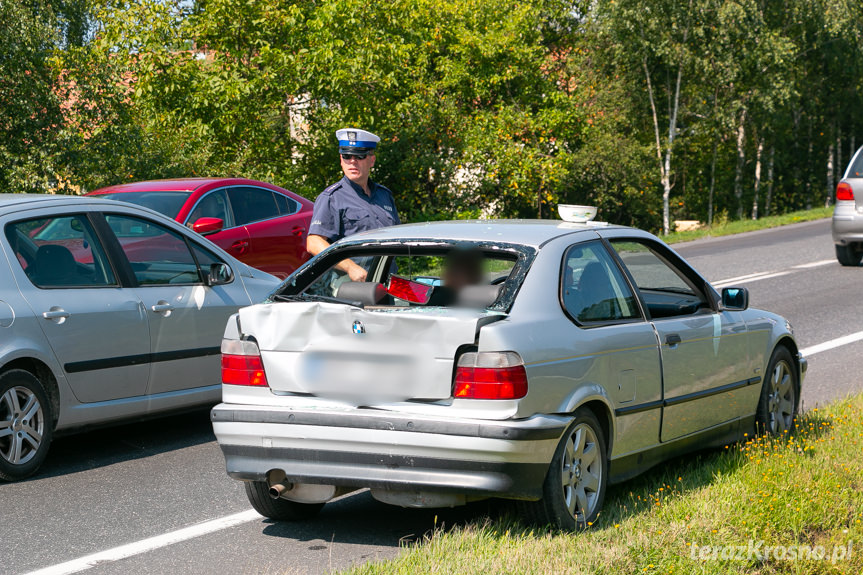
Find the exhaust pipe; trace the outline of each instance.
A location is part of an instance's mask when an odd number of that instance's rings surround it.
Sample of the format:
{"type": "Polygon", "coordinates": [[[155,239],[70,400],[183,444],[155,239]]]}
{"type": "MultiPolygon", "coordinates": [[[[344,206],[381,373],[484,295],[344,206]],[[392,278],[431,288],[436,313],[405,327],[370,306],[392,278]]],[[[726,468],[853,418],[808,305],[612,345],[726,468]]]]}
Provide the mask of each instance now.
{"type": "Polygon", "coordinates": [[[283,481],[270,487],[269,494],[272,499],[279,499],[283,493],[293,488],[293,484],[288,482],[283,481]]]}

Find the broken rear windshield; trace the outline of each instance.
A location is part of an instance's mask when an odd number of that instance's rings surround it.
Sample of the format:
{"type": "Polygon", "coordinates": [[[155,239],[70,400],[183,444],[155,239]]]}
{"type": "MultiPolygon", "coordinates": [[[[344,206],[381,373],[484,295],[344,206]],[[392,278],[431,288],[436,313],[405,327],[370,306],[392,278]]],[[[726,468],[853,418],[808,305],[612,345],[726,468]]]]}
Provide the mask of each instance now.
{"type": "Polygon", "coordinates": [[[388,308],[427,307],[463,307],[508,310],[534,255],[533,248],[517,245],[466,243],[451,244],[436,241],[394,245],[372,243],[342,246],[329,250],[305,266],[290,278],[276,294],[289,296],[303,294],[337,299],[366,307],[388,308]]]}

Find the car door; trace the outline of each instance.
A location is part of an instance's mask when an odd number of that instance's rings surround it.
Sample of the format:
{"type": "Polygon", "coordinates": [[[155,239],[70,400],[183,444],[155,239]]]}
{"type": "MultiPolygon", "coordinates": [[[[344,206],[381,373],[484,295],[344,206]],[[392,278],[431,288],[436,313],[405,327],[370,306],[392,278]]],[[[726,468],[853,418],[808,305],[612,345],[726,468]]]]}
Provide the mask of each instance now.
{"type": "Polygon", "coordinates": [[[660,357],[655,332],[645,319],[632,291],[614,258],[600,240],[573,244],[565,252],[561,275],[560,302],[569,321],[563,324],[565,331],[555,335],[554,339],[567,346],[566,357],[560,365],[552,365],[552,369],[560,369],[580,385],[598,384],[604,388],[614,405],[618,433],[614,440],[615,458],[658,444],[659,440],[662,392],[660,357]]]}
{"type": "Polygon", "coordinates": [[[306,226],[299,212],[300,206],[297,202],[283,195],[267,189],[251,186],[235,186],[228,189],[228,194],[235,221],[246,228],[249,236],[249,251],[244,261],[250,265],[279,277],[284,278],[302,263],[305,253],[306,226]]]}
{"type": "Polygon", "coordinates": [[[36,316],[75,396],[82,403],[100,402],[144,395],[149,377],[150,340],[147,317],[134,290],[123,287],[88,214],[40,209],[41,215],[5,223],[5,235],[18,263],[11,267],[21,292],[36,316]]]}
{"type": "Polygon", "coordinates": [[[146,309],[150,327],[150,350],[152,355],[148,395],[220,385],[220,344],[227,318],[240,307],[251,303],[237,276],[227,285],[207,286],[206,276],[212,263],[225,263],[213,252],[184,234],[154,220],[130,214],[111,213],[104,216],[107,224],[116,236],[120,248],[125,254],[136,284],[134,290],[146,309]]]}
{"type": "Polygon", "coordinates": [[[222,219],[223,223],[222,230],[205,235],[206,237],[230,254],[242,261],[246,261],[250,255],[250,242],[249,233],[245,226],[236,223],[227,196],[227,189],[223,188],[209,192],[198,200],[186,220],[186,226],[190,227],[201,218],[206,217],[222,219]]]}
{"type": "Polygon", "coordinates": [[[663,410],[661,440],[665,442],[736,419],[748,411],[752,403],[753,392],[757,395],[759,379],[749,372],[749,357],[746,325],[739,312],[717,311],[705,286],[706,282],[668,248],[652,240],[641,238],[619,238],[609,240],[636,286],[659,339],[661,350],[663,381],[663,410]]]}

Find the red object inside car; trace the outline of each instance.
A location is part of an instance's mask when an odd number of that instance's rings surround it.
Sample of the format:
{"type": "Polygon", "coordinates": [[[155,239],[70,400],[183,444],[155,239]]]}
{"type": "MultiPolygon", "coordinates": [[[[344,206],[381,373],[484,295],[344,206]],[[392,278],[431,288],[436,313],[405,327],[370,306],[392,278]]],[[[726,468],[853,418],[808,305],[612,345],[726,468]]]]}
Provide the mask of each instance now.
{"type": "Polygon", "coordinates": [[[412,303],[427,304],[433,291],[433,287],[422,283],[416,282],[400,276],[391,274],[386,290],[392,296],[412,303]]]}

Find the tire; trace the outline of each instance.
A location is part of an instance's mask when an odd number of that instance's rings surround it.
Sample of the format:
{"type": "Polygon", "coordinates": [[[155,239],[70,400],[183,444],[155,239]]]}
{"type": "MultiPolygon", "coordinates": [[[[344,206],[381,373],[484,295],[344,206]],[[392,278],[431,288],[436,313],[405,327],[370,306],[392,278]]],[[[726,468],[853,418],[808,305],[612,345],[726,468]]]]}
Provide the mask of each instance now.
{"type": "Polygon", "coordinates": [[[854,267],[859,266],[863,257],[863,252],[857,251],[855,244],[840,245],[836,244],[835,247],[836,255],[837,259],[842,266],[850,266],[854,267]]]}
{"type": "Polygon", "coordinates": [[[799,403],[799,388],[798,373],[790,351],[785,346],[780,346],[773,353],[770,360],[763,384],[756,415],[756,423],[758,431],[773,436],[780,436],[793,430],[799,403]]]}
{"type": "Polygon", "coordinates": [[[316,516],[323,507],[325,503],[303,503],[282,499],[274,499],[269,496],[269,483],[262,481],[244,482],[245,490],[250,503],[255,510],[262,515],[273,520],[298,521],[310,519],[316,516]]]}
{"type": "Polygon", "coordinates": [[[44,388],[40,381],[27,370],[13,369],[0,374],[0,480],[13,481],[25,478],[35,473],[45,460],[53,435],[53,422],[50,403],[44,388]]]}
{"type": "Polygon", "coordinates": [[[605,435],[593,412],[586,408],[581,408],[575,412],[574,420],[567,429],[558,445],[543,484],[543,495],[541,500],[533,502],[517,502],[523,516],[531,522],[542,525],[551,525],[563,530],[581,530],[594,523],[602,507],[606,489],[609,466],[605,435]]]}

